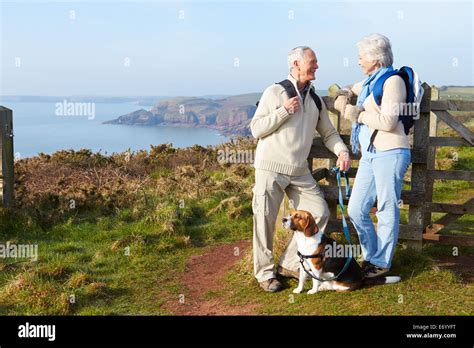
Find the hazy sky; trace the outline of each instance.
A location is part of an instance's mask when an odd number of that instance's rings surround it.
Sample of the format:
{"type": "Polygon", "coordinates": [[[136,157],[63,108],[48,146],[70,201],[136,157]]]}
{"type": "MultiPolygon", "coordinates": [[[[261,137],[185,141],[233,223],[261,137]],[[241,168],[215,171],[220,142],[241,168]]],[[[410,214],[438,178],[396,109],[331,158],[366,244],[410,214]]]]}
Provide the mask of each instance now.
{"type": "Polygon", "coordinates": [[[287,77],[287,52],[297,45],[310,45],[316,52],[320,66],[314,83],[318,89],[325,89],[334,82],[344,85],[360,80],[364,77],[357,65],[356,42],[363,36],[373,32],[382,33],[391,39],[395,58],[394,67],[408,65],[414,67],[422,79],[430,84],[473,85],[473,43],[473,1],[376,2],[372,1],[319,2],[299,1],[78,1],[16,1],[0,0],[1,17],[0,34],[0,94],[5,95],[181,95],[236,94],[260,91],[270,84],[287,77]]]}

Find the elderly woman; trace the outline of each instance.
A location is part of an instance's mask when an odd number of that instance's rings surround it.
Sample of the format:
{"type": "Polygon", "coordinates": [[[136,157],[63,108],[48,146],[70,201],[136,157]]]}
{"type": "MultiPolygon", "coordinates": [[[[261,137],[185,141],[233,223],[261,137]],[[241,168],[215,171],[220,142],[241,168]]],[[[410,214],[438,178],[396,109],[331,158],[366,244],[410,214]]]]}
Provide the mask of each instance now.
{"type": "Polygon", "coordinates": [[[363,38],[357,45],[359,56],[359,65],[367,78],[349,88],[341,90],[334,106],[353,124],[351,141],[354,153],[358,153],[360,145],[361,157],[348,207],[348,214],[358,234],[364,259],[362,266],[367,277],[377,277],[383,275],[389,271],[396,245],[399,231],[400,199],[404,175],[409,166],[411,158],[409,142],[402,123],[398,118],[402,103],[406,103],[406,88],[403,79],[396,75],[389,77],[385,82],[380,106],[376,103],[372,92],[375,82],[385,73],[393,70],[393,56],[389,39],[379,34],[373,34],[363,38]],[[368,214],[377,200],[377,233],[368,214]],[[348,101],[353,94],[357,95],[357,106],[348,105],[348,101]],[[371,137],[377,129],[378,131],[371,147],[371,137]]]}

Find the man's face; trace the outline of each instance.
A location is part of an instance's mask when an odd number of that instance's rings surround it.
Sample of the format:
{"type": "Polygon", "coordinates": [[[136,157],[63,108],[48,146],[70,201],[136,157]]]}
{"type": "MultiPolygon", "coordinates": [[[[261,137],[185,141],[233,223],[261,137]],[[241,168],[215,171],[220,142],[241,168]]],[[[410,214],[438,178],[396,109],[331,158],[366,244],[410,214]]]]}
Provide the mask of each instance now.
{"type": "Polygon", "coordinates": [[[315,54],[311,49],[307,49],[304,53],[304,58],[301,62],[297,62],[299,63],[299,73],[300,81],[303,82],[307,82],[315,79],[315,73],[318,68],[317,59],[315,54]]]}

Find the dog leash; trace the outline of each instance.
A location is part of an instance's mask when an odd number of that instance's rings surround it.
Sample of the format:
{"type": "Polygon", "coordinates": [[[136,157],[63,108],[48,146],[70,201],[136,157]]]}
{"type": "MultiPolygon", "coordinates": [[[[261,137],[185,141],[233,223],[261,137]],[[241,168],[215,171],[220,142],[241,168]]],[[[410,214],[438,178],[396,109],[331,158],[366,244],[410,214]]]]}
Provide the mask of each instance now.
{"type": "MultiPolygon", "coordinates": [[[[305,268],[304,263],[304,259],[315,258],[324,258],[324,253],[313,255],[303,255],[297,250],[297,255],[299,256],[301,265],[303,269],[308,275],[317,280],[322,282],[336,280],[348,267],[351,261],[352,257],[352,249],[353,248],[349,247],[349,255],[347,258],[343,268],[337,275],[331,278],[325,279],[321,279],[312,274],[305,268]]],[[[329,171],[333,174],[336,174],[339,192],[339,204],[341,209],[343,230],[345,236],[349,246],[351,246],[351,242],[349,230],[345,216],[345,212],[344,208],[342,191],[341,184],[341,172],[338,167],[334,167],[329,171]]],[[[346,183],[345,187],[346,191],[346,197],[350,197],[350,189],[348,173],[343,171],[346,183]]]]}

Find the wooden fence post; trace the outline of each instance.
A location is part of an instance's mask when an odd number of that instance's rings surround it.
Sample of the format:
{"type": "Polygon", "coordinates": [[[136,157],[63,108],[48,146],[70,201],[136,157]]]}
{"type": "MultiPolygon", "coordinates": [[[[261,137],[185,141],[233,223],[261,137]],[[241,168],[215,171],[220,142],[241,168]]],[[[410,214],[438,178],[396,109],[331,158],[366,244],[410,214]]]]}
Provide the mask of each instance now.
{"type": "Polygon", "coordinates": [[[13,202],[14,184],[14,172],[13,149],[13,137],[12,114],[12,110],[0,106],[0,186],[0,200],[4,206],[11,206],[13,202]]]}
{"type": "Polygon", "coordinates": [[[416,162],[412,162],[411,185],[411,191],[423,194],[424,199],[420,202],[413,202],[409,208],[409,224],[417,228],[417,236],[416,240],[407,240],[407,246],[421,251],[422,245],[422,236],[424,228],[428,225],[426,218],[424,201],[429,197],[426,190],[427,182],[427,162],[429,139],[429,127],[431,103],[431,87],[427,84],[423,82],[424,95],[420,107],[420,118],[414,123],[413,146],[413,150],[420,153],[420,158],[416,162]]]}
{"type": "MultiPolygon", "coordinates": [[[[435,169],[436,156],[437,146],[428,146],[427,153],[427,169],[430,170],[435,169]]],[[[430,112],[429,123],[429,137],[437,137],[438,122],[438,118],[434,112],[430,112]]],[[[434,184],[434,180],[429,176],[427,176],[426,185],[426,198],[425,202],[432,202],[434,184]]],[[[439,89],[432,85],[431,90],[431,101],[439,100],[439,89]]],[[[431,224],[431,211],[426,211],[424,215],[425,227],[431,224]]]]}

